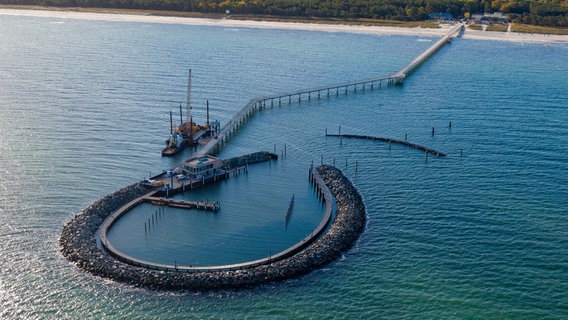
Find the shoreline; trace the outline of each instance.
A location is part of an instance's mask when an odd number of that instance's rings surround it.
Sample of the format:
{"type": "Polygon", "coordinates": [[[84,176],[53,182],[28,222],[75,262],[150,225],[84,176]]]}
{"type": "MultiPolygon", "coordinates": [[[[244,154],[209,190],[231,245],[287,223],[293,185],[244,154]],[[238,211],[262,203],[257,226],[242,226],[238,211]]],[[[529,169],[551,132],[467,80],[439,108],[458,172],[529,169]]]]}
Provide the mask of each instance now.
{"type": "MultiPolygon", "coordinates": [[[[144,11],[104,9],[96,9],[100,11],[80,11],[76,8],[61,8],[41,7],[26,9],[0,6],[0,15],[8,15],[90,20],[151,23],[178,24],[201,26],[213,26],[231,28],[250,28],[311,31],[336,32],[377,35],[404,35],[434,37],[445,35],[452,26],[448,24],[440,24],[440,28],[403,27],[385,26],[374,26],[350,24],[333,24],[325,23],[293,22],[245,20],[221,18],[163,15],[157,15],[144,11]]],[[[462,36],[463,39],[498,41],[525,43],[568,43],[568,35],[530,34],[513,32],[485,31],[473,30],[466,28],[462,36]]]]}

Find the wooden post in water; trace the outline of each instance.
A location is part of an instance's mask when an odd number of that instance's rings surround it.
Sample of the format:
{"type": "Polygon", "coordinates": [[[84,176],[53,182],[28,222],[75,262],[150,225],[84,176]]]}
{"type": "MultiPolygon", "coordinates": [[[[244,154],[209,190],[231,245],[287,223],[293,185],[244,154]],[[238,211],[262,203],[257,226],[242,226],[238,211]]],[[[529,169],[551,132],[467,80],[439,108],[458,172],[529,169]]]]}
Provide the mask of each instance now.
{"type": "Polygon", "coordinates": [[[355,164],[355,172],[359,171],[358,170],[358,162],[356,159],[355,164]]]}

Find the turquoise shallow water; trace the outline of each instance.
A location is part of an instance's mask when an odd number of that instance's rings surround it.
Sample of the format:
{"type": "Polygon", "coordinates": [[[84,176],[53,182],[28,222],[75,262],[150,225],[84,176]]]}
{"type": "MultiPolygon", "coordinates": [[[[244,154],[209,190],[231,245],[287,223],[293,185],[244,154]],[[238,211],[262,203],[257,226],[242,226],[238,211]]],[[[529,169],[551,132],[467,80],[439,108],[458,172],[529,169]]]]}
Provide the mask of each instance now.
{"type": "MultiPolygon", "coordinates": [[[[440,51],[405,82],[404,86],[266,110],[256,115],[220,155],[225,158],[286,145],[288,155],[271,168],[278,174],[269,174],[264,164],[206,194],[228,203],[228,217],[250,217],[252,212],[277,213],[264,216],[262,227],[275,221],[280,231],[291,192],[305,195],[306,208],[295,207],[294,220],[300,233],[314,221],[306,174],[310,162],[335,162],[352,179],[366,201],[369,223],[358,243],[339,260],[304,277],[249,290],[206,293],[154,292],[92,277],[69,264],[58,252],[58,237],[65,222],[95,199],[177,163],[158,156],[168,129],[169,111],[185,101],[187,67],[193,68],[195,117],[203,119],[205,100],[210,99],[213,117],[225,122],[254,96],[373,77],[394,72],[431,44],[433,39],[405,36],[377,36],[301,31],[265,30],[25,17],[0,15],[0,213],[0,318],[42,319],[111,318],[349,318],[562,319],[568,317],[568,219],[565,212],[568,204],[568,114],[566,110],[568,74],[568,46],[457,40],[440,51]],[[405,131],[409,140],[449,154],[447,158],[427,158],[416,150],[371,141],[324,138],[324,130],[336,131],[340,124],[343,132],[403,139],[405,131]],[[252,199],[240,203],[236,200],[243,191],[252,199]]],[[[254,221],[227,224],[223,233],[203,243],[218,244],[231,235],[229,228],[242,228],[253,235],[262,235],[262,229],[253,229],[254,221]]]]}

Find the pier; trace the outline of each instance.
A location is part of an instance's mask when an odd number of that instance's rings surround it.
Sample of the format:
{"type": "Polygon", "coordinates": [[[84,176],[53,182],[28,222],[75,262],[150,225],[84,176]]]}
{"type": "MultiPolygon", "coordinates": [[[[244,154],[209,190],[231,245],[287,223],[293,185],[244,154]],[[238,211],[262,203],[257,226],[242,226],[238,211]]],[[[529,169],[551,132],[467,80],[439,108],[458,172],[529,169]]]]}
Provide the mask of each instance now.
{"type": "Polygon", "coordinates": [[[399,71],[390,75],[350,82],[301,90],[285,93],[257,97],[252,99],[226,124],[221,129],[216,136],[195,153],[196,157],[217,153],[238,131],[242,126],[246,124],[255,113],[268,107],[281,106],[285,104],[299,103],[316,99],[335,97],[352,93],[364,92],[368,90],[402,84],[406,78],[435,53],[457,36],[463,28],[463,24],[459,24],[450,29],[450,31],[425,51],[404,67],[399,71]]]}
{"type": "MultiPolygon", "coordinates": [[[[102,198],[86,208],[64,227],[60,240],[61,250],[64,256],[81,268],[93,274],[146,287],[169,289],[209,290],[246,287],[300,276],[321,267],[337,258],[354,243],[365,227],[366,211],[361,195],[340,170],[329,166],[320,166],[316,170],[311,166],[308,175],[318,198],[325,206],[325,212],[318,226],[298,242],[285,250],[261,259],[238,264],[214,266],[181,266],[174,264],[155,264],[132,257],[118,251],[108,239],[108,233],[115,221],[139,204],[144,202],[188,208],[203,205],[203,209],[219,210],[219,203],[207,204],[200,202],[181,201],[162,197],[164,191],[166,196],[225,178],[252,163],[276,159],[278,155],[266,153],[230,159],[226,162],[224,167],[207,178],[202,176],[194,182],[190,178],[188,187],[182,179],[176,181],[172,172],[158,175],[166,188],[149,191],[140,182],[126,187],[102,198]]],[[[219,151],[238,130],[257,112],[269,106],[297,103],[325,97],[337,96],[401,84],[420,65],[457,35],[463,26],[459,25],[452,28],[446,35],[397,73],[382,77],[254,98],[243,108],[202,148],[195,153],[193,157],[201,157],[219,151]]],[[[294,198],[292,197],[286,216],[287,220],[293,209],[294,198]]],[[[440,156],[444,155],[433,150],[422,147],[424,152],[434,152],[440,156]]],[[[362,136],[367,139],[381,140],[381,138],[362,136]]],[[[385,141],[394,142],[400,141],[391,139],[385,141]]]]}

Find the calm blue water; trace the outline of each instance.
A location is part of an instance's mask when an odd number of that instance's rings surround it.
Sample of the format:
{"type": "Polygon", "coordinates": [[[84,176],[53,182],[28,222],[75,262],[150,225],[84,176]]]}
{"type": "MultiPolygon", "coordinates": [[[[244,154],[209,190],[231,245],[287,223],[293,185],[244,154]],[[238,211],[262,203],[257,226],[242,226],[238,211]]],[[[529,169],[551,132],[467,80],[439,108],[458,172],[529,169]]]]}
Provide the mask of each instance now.
{"type": "MultiPolygon", "coordinates": [[[[310,161],[332,163],[345,170],[362,194],[368,207],[368,226],[359,241],[341,259],[302,278],[248,290],[207,293],[157,293],[93,277],[72,266],[59,254],[58,238],[64,224],[89,203],[117,189],[174,165],[177,160],[159,157],[168,129],[169,112],[185,101],[187,68],[193,68],[193,102],[198,123],[204,118],[205,99],[211,100],[212,118],[225,122],[254,96],[384,75],[399,69],[432,43],[429,38],[151,24],[0,15],[0,271],[0,318],[42,319],[111,318],[231,318],[562,319],[568,317],[568,160],[568,90],[568,46],[457,40],[437,54],[406,81],[404,86],[266,110],[256,115],[220,155],[225,158],[261,150],[287,147],[287,156],[276,164],[251,167],[248,175],[235,177],[201,195],[220,201],[223,207],[217,217],[194,212],[166,212],[166,217],[193,224],[194,230],[179,247],[188,250],[240,240],[248,249],[244,235],[266,237],[266,230],[281,230],[272,237],[286,242],[317,222],[322,209],[309,196],[306,174],[310,161]],[[368,141],[324,138],[324,130],[336,131],[340,124],[343,132],[407,139],[449,154],[447,158],[427,158],[415,150],[368,141]],[[301,195],[288,230],[281,231],[291,193],[301,195]],[[258,223],[248,220],[255,212],[262,216],[258,223]]],[[[165,237],[166,228],[151,236],[165,237]]]]}

